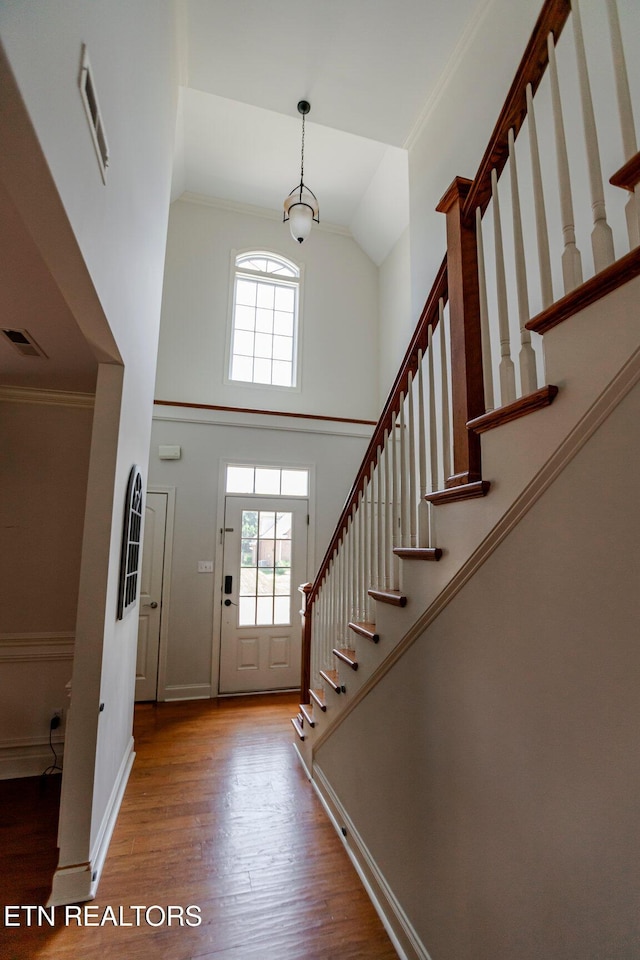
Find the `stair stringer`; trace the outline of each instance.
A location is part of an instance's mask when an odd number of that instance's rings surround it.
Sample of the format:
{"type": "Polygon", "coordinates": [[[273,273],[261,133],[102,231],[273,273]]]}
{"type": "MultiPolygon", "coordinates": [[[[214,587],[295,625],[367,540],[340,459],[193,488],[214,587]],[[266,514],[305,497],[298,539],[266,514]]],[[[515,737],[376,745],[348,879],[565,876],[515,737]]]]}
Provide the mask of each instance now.
{"type": "Polygon", "coordinates": [[[546,381],[559,387],[559,393],[553,405],[522,419],[512,421],[482,435],[483,477],[491,482],[491,490],[486,498],[448,504],[435,509],[435,544],[443,549],[443,557],[425,572],[423,564],[402,561],[400,589],[409,599],[404,609],[377,603],[376,627],[381,639],[378,644],[355,639],[360,668],[355,674],[346,667],[340,673],[347,691],[339,696],[329,690],[326,713],[320,715],[314,729],[306,728],[306,740],[296,745],[307,774],[312,780],[314,753],[378,683],[455,596],[551,484],[640,377],[640,279],[636,277],[544,334],[546,381]]]}

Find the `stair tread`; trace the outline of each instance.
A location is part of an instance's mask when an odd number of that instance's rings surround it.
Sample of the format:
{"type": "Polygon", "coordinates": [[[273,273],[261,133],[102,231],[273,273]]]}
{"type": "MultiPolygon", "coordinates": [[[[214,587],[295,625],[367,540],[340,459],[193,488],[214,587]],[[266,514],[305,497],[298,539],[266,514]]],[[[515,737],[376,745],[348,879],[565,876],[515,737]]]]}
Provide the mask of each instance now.
{"type": "Polygon", "coordinates": [[[554,385],[547,385],[507,405],[498,408],[467,422],[467,428],[477,433],[482,433],[542,409],[552,404],[558,393],[558,387],[554,385]]]}
{"type": "Polygon", "coordinates": [[[295,717],[296,718],[291,718],[291,722],[299,738],[304,742],[305,736],[302,724],[299,718],[295,717]]]}
{"type": "Polygon", "coordinates": [[[358,622],[354,621],[349,623],[349,628],[358,634],[369,639],[375,643],[379,642],[379,635],[377,632],[375,623],[367,621],[362,621],[358,622]]]}
{"type": "Polygon", "coordinates": [[[358,663],[355,650],[351,648],[334,648],[332,653],[342,661],[350,666],[355,670],[358,668],[358,663]]]}
{"type": "Polygon", "coordinates": [[[337,693],[341,693],[341,685],[339,675],[337,670],[321,670],[320,675],[337,693]]]}
{"type": "Polygon", "coordinates": [[[398,548],[394,548],[393,553],[397,556],[403,559],[414,559],[428,561],[439,561],[442,555],[442,550],[438,548],[402,547],[398,548]]]}
{"type": "Polygon", "coordinates": [[[394,605],[404,607],[407,602],[407,597],[399,591],[368,589],[368,595],[374,599],[394,605]]]}
{"type": "Polygon", "coordinates": [[[313,728],[315,725],[315,721],[313,717],[313,704],[299,704],[300,711],[308,725],[313,728]]]}
{"type": "Polygon", "coordinates": [[[309,692],[310,696],[314,703],[318,705],[323,712],[326,711],[326,707],[325,692],[321,687],[317,689],[310,689],[309,692]]]}
{"type": "Polygon", "coordinates": [[[455,502],[483,497],[487,494],[491,486],[490,481],[481,480],[455,486],[427,494],[424,499],[436,505],[443,505],[455,502]]]}

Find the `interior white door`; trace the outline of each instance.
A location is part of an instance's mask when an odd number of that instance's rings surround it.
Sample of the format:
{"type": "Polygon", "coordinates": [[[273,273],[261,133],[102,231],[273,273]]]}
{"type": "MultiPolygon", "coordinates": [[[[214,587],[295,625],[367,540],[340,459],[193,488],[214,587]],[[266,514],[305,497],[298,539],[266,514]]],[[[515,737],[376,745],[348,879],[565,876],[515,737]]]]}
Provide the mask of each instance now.
{"type": "Polygon", "coordinates": [[[308,504],[306,500],[292,499],[227,496],[225,504],[225,525],[219,693],[259,692],[293,688],[300,684],[301,640],[298,587],[306,578],[308,504]]]}
{"type": "Polygon", "coordinates": [[[158,662],[162,608],[162,589],[165,547],[167,504],[167,493],[148,493],[146,499],[142,563],[140,581],[140,596],[135,701],[156,700],[157,696],[158,662]]]}

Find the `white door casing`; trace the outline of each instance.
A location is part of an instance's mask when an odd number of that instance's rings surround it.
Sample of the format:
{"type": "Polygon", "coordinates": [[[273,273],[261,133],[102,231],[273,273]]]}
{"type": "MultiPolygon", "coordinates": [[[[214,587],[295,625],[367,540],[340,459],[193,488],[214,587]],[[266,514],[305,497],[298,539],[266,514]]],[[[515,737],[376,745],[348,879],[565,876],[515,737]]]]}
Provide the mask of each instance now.
{"type": "Polygon", "coordinates": [[[228,495],[225,502],[223,578],[221,599],[220,693],[243,693],[295,688],[300,682],[301,649],[298,586],[306,577],[308,500],[304,499],[228,495]]]}
{"type": "Polygon", "coordinates": [[[162,607],[162,596],[167,509],[167,494],[148,492],[146,498],[143,549],[140,584],[140,597],[135,697],[136,701],[149,700],[157,700],[158,664],[162,607]]]}

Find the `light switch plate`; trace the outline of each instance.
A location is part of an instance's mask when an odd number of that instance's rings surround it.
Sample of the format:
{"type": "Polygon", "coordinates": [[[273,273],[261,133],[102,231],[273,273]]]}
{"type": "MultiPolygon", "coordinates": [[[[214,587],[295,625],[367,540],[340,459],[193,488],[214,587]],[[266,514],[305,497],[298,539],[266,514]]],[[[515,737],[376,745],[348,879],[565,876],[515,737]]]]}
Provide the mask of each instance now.
{"type": "Polygon", "coordinates": [[[198,562],[198,573],[213,573],[213,560],[202,560],[198,562]]]}

